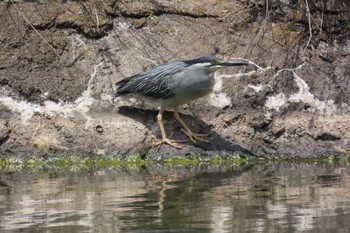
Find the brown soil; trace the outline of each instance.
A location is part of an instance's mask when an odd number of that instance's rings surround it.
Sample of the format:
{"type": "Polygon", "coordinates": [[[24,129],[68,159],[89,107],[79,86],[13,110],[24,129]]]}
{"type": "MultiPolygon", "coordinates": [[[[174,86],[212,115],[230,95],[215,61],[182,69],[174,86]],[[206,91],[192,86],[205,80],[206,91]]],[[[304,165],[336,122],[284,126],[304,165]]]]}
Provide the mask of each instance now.
{"type": "Polygon", "coordinates": [[[0,20],[4,26],[0,30],[1,51],[0,56],[0,153],[31,152],[37,147],[52,152],[66,150],[99,154],[124,153],[146,153],[162,156],[173,154],[251,153],[268,156],[313,156],[348,153],[350,149],[350,77],[349,10],[345,7],[346,1],[335,1],[334,5],[305,1],[310,4],[287,1],[270,3],[267,13],[265,1],[106,1],[46,1],[40,0],[17,3],[0,2],[0,20]],[[242,57],[255,62],[261,68],[253,67],[227,69],[217,75],[217,84],[213,94],[181,108],[182,116],[195,132],[209,133],[210,143],[193,144],[182,133],[170,112],[164,116],[167,133],[175,139],[184,141],[184,149],[179,150],[164,146],[149,150],[153,136],[160,137],[156,119],[156,111],[137,101],[120,99],[114,99],[115,87],[114,83],[154,65],[174,60],[195,58],[204,55],[214,55],[226,58],[242,57]],[[240,77],[222,78],[223,74],[242,73],[240,77]]]}

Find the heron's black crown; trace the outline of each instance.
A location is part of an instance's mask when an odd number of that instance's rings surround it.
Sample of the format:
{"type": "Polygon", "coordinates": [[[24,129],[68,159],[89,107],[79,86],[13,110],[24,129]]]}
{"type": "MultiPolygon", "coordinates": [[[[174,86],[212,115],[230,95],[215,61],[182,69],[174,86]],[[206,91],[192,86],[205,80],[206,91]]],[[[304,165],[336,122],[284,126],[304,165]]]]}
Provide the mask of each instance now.
{"type": "Polygon", "coordinates": [[[182,61],[185,62],[188,66],[196,64],[207,63],[211,63],[213,61],[220,61],[221,59],[217,57],[213,56],[204,56],[194,59],[190,60],[186,60],[182,61]]]}

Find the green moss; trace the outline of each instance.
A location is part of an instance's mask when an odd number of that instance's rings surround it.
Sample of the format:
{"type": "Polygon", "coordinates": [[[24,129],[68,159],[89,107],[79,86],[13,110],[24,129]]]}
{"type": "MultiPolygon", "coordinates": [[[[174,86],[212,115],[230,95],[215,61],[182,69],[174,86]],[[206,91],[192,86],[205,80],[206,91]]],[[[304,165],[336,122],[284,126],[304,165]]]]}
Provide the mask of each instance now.
{"type": "Polygon", "coordinates": [[[193,165],[195,166],[199,164],[199,160],[196,158],[188,158],[179,156],[176,156],[168,158],[158,160],[157,163],[158,163],[165,166],[186,166],[193,165]]]}
{"type": "Polygon", "coordinates": [[[347,153],[345,157],[343,159],[344,163],[348,164],[346,165],[349,166],[350,162],[350,153],[347,153]]]}
{"type": "Polygon", "coordinates": [[[135,167],[133,166],[139,167],[145,164],[143,159],[142,159],[141,155],[137,154],[138,155],[132,155],[130,156],[126,159],[125,164],[128,167],[135,167]]]}
{"type": "Polygon", "coordinates": [[[289,158],[281,157],[261,161],[252,156],[223,154],[200,156],[202,155],[180,156],[175,155],[164,158],[149,158],[145,160],[140,154],[129,156],[124,156],[117,154],[102,156],[87,154],[72,153],[56,154],[49,154],[45,146],[41,146],[31,155],[23,154],[13,155],[0,158],[0,170],[14,171],[24,169],[28,170],[47,169],[56,169],[73,171],[86,170],[94,170],[103,168],[114,169],[121,169],[126,168],[140,171],[142,167],[162,166],[177,167],[226,167],[252,165],[259,163],[273,162],[276,163],[317,163],[326,164],[332,166],[350,166],[350,154],[341,157],[334,154],[329,156],[304,158],[298,157],[289,158]]]}
{"type": "Polygon", "coordinates": [[[109,167],[119,167],[123,166],[123,161],[120,159],[115,158],[111,158],[107,159],[100,158],[96,161],[96,165],[98,168],[109,167]]]}

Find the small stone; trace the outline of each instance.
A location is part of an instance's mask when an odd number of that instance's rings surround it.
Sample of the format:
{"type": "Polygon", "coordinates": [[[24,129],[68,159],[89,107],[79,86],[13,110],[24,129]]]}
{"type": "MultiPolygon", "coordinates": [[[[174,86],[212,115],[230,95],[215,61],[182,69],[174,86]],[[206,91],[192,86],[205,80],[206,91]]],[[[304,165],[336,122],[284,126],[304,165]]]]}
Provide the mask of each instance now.
{"type": "Polygon", "coordinates": [[[146,24],[146,18],[139,18],[141,19],[136,19],[133,23],[134,27],[137,29],[139,29],[145,26],[146,24]]]}

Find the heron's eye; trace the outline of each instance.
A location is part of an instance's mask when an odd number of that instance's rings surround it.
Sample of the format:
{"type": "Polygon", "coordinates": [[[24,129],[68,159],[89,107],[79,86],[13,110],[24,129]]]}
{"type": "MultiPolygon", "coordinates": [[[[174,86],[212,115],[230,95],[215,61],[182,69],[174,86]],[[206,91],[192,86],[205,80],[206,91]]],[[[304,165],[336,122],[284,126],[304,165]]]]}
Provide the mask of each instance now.
{"type": "Polygon", "coordinates": [[[222,63],[220,60],[212,60],[211,63],[212,66],[218,65],[222,63]]]}

